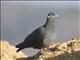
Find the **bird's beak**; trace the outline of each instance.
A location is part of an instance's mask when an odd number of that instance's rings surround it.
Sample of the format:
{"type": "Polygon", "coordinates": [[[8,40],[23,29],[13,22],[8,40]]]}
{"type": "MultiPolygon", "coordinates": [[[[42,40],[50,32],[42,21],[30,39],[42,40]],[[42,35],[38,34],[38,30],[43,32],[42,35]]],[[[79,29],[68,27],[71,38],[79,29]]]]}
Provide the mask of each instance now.
{"type": "Polygon", "coordinates": [[[56,17],[59,17],[57,14],[56,17]]]}
{"type": "Polygon", "coordinates": [[[56,18],[59,18],[59,15],[56,15],[56,18]]]}

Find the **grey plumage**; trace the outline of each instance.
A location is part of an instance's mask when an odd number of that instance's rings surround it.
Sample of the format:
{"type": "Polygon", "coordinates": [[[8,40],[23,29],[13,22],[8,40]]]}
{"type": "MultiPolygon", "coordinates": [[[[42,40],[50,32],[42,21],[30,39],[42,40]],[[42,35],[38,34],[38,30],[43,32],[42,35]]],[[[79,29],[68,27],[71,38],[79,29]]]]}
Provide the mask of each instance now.
{"type": "Polygon", "coordinates": [[[42,26],[35,30],[24,39],[24,41],[21,43],[15,46],[18,48],[17,52],[19,52],[21,50],[25,48],[29,48],[29,47],[32,47],[36,49],[40,49],[46,46],[45,42],[50,39],[52,39],[49,37],[49,39],[48,38],[47,36],[50,35],[50,36],[54,34],[54,33],[52,34],[52,32],[55,32],[55,31],[53,31],[54,30],[54,25],[53,24],[54,22],[52,22],[52,20],[54,20],[55,17],[58,17],[53,12],[51,12],[48,15],[46,23],[42,26]],[[51,34],[48,34],[48,32],[51,33],[51,34]],[[50,29],[52,29],[50,30],[50,29]],[[51,21],[50,20],[51,20],[51,21]],[[51,23],[52,23],[52,24],[51,23]]]}
{"type": "Polygon", "coordinates": [[[25,48],[27,48],[31,47],[39,49],[43,46],[42,41],[43,43],[43,36],[41,36],[41,32],[39,27],[38,29],[35,30],[23,40],[25,41],[16,46],[16,47],[20,49],[17,50],[17,52],[25,48]]]}

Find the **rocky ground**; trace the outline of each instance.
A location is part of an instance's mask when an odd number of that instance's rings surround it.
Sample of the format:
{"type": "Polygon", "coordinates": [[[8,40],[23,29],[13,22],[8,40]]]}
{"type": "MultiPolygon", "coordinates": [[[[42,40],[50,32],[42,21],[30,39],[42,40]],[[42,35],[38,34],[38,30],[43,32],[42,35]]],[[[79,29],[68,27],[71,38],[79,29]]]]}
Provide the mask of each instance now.
{"type": "MultiPolygon", "coordinates": [[[[30,59],[30,60],[80,60],[80,39],[77,39],[75,38],[74,40],[70,40],[70,41],[61,44],[59,42],[58,44],[53,44],[53,45],[51,45],[48,47],[48,51],[41,50],[38,54],[32,57],[31,57],[32,59],[30,59]]],[[[28,60],[29,60],[29,59],[28,60]]]]}
{"type": "Polygon", "coordinates": [[[24,55],[25,56],[22,52],[16,53],[16,48],[8,43],[9,42],[3,41],[1,41],[1,52],[0,56],[1,60],[80,60],[80,39],[78,39],[74,38],[74,39],[67,42],[65,42],[61,44],[59,43],[51,45],[46,49],[48,50],[42,50],[35,55],[31,57],[26,57],[25,59],[24,55]]]}
{"type": "Polygon", "coordinates": [[[10,42],[4,41],[1,40],[0,43],[0,59],[3,60],[24,60],[26,55],[23,53],[22,52],[16,53],[17,48],[16,48],[10,44],[8,43],[10,42]],[[22,59],[19,59],[20,58],[22,59]]]}

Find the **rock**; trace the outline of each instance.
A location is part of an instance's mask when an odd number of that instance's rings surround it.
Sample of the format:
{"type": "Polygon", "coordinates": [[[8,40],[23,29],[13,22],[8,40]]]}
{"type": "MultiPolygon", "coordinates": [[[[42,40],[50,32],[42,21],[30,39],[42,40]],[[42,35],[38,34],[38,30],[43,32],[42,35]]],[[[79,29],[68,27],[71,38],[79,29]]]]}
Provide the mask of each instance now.
{"type": "Polygon", "coordinates": [[[19,53],[16,53],[17,48],[16,48],[8,43],[7,41],[0,41],[1,48],[0,46],[1,50],[0,51],[1,51],[0,55],[0,59],[3,60],[80,60],[80,39],[75,39],[77,38],[73,39],[67,42],[54,44],[49,46],[47,49],[49,49],[47,51],[43,50],[40,51],[35,55],[31,57],[25,57],[25,54],[20,51],[19,53]]]}
{"type": "Polygon", "coordinates": [[[16,53],[17,48],[16,48],[10,44],[6,41],[0,40],[0,59],[2,60],[24,60],[26,55],[20,51],[19,53],[16,53]],[[20,59],[20,58],[21,58],[22,59],[20,59]]]}
{"type": "Polygon", "coordinates": [[[67,42],[60,44],[61,43],[51,45],[48,47],[48,51],[44,51],[42,50],[34,56],[30,57],[29,57],[25,60],[80,60],[80,39],[75,39],[71,40],[67,42]]]}

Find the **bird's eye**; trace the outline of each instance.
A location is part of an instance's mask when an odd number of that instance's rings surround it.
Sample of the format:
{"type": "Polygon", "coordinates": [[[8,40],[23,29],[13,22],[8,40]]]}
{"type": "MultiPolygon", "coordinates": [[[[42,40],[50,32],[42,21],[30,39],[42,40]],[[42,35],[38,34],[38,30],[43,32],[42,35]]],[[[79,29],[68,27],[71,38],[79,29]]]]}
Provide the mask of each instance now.
{"type": "Polygon", "coordinates": [[[51,14],[54,15],[56,14],[51,14]]]}

